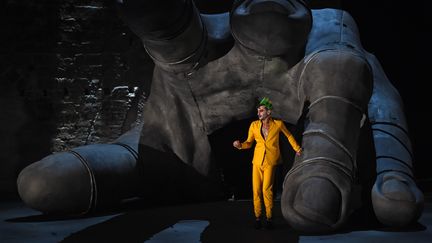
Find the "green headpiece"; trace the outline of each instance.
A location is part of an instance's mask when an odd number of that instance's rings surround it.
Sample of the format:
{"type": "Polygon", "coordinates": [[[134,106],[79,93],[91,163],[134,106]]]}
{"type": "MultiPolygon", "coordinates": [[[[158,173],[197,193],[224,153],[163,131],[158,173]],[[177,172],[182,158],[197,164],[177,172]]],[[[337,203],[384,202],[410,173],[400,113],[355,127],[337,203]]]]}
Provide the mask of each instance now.
{"type": "Polygon", "coordinates": [[[272,110],[272,102],[268,99],[270,98],[264,97],[264,99],[263,97],[259,103],[259,106],[265,106],[268,110],[272,110]]]}

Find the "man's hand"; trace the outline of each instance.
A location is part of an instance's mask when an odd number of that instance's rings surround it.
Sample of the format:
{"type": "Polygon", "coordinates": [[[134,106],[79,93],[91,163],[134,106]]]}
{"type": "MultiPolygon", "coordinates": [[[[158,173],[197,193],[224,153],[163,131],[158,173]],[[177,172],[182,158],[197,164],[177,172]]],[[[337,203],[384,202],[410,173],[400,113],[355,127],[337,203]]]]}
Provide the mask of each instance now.
{"type": "Polygon", "coordinates": [[[295,155],[300,156],[303,150],[303,148],[300,148],[300,150],[295,153],[297,154],[295,155]]]}
{"type": "Polygon", "coordinates": [[[233,142],[233,146],[238,149],[241,149],[241,144],[239,140],[237,140],[233,142]]]}

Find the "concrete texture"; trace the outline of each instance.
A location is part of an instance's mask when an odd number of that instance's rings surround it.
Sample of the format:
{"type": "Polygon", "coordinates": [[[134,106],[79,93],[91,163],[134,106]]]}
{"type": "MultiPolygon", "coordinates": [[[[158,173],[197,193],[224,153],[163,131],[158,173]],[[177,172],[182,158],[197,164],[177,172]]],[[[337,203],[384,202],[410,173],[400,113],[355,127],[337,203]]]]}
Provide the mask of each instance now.
{"type": "Polygon", "coordinates": [[[48,1],[11,0],[0,3],[0,27],[3,31],[0,41],[0,110],[2,114],[0,121],[0,162],[0,193],[2,197],[10,199],[17,198],[16,181],[18,173],[26,166],[54,152],[64,151],[86,144],[111,142],[129,129],[135,118],[134,108],[139,97],[148,90],[153,68],[153,63],[146,53],[139,39],[134,36],[116,15],[114,8],[106,6],[108,1],[95,0],[91,1],[80,0],[48,1]]]}
{"type": "Polygon", "coordinates": [[[381,243],[390,242],[394,243],[401,242],[429,242],[432,238],[432,199],[430,193],[426,201],[424,213],[416,224],[404,229],[392,229],[381,226],[372,218],[361,211],[355,216],[356,221],[351,220],[347,226],[339,231],[331,234],[319,235],[307,235],[294,231],[282,218],[279,200],[275,204],[275,229],[270,231],[265,229],[257,230],[253,229],[252,202],[248,200],[215,202],[169,206],[151,206],[144,208],[144,202],[140,201],[130,202],[114,211],[95,214],[83,217],[67,218],[42,215],[38,212],[26,207],[20,202],[4,202],[0,204],[0,242],[5,243],[32,242],[36,243],[63,242],[168,242],[172,243],[181,242],[312,242],[377,242],[381,243]]]}

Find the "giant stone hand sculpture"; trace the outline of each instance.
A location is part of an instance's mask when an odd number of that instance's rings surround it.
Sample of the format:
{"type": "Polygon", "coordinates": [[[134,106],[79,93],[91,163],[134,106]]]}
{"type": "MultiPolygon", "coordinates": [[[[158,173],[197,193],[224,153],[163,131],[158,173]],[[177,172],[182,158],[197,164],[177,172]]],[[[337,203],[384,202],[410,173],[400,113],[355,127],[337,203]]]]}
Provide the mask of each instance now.
{"type": "Polygon", "coordinates": [[[262,96],[271,97],[276,108],[274,115],[286,122],[297,123],[303,116],[304,130],[302,139],[303,155],[297,158],[285,178],[281,202],[283,215],[292,227],[302,231],[323,232],[340,228],[355,208],[358,193],[355,189],[359,163],[375,163],[375,161],[358,161],[360,149],[359,139],[361,128],[366,123],[371,125],[376,156],[376,180],[371,193],[372,206],[378,219],[384,224],[392,226],[404,226],[416,221],[422,212],[423,196],[414,183],[412,169],[412,153],[400,97],[387,78],[376,58],[362,48],[355,22],[347,12],[334,9],[310,10],[302,0],[241,0],[235,2],[230,13],[211,15],[200,14],[191,0],[123,0],[117,3],[122,17],[144,44],[155,65],[150,95],[144,107],[142,120],[139,125],[110,144],[101,144],[78,147],[69,152],[53,154],[25,168],[18,177],[18,189],[22,198],[28,205],[45,213],[85,213],[97,208],[111,205],[125,198],[139,195],[149,200],[157,199],[175,201],[181,197],[212,197],[211,184],[216,181],[214,163],[208,138],[211,133],[235,120],[247,119],[254,116],[255,101],[262,96]]]}

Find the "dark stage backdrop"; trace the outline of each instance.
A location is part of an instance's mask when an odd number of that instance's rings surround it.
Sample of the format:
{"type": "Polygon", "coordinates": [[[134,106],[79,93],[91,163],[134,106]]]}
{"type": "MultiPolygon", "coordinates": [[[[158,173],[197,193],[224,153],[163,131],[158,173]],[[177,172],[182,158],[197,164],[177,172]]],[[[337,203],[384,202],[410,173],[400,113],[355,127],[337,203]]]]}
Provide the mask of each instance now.
{"type": "MultiPolygon", "coordinates": [[[[9,0],[0,2],[0,27],[2,34],[0,40],[0,199],[17,198],[15,181],[18,174],[25,166],[53,152],[65,150],[76,146],[110,141],[128,129],[134,117],[132,107],[136,107],[137,97],[147,92],[153,65],[138,40],[120,20],[113,9],[111,1],[103,0],[9,0]]],[[[431,191],[432,173],[426,140],[431,136],[429,114],[432,94],[428,88],[431,78],[431,22],[427,17],[430,10],[430,1],[423,0],[400,2],[388,0],[349,0],[343,1],[309,0],[311,7],[316,8],[332,7],[346,10],[356,19],[364,48],[377,56],[389,78],[399,91],[403,99],[415,156],[414,173],[423,190],[431,191]]],[[[204,13],[213,13],[228,10],[233,1],[195,0],[204,13]]]]}
{"type": "Polygon", "coordinates": [[[407,117],[409,133],[411,135],[415,159],[414,169],[415,175],[420,178],[423,189],[432,190],[431,183],[432,175],[429,150],[426,142],[432,133],[429,131],[431,126],[427,114],[431,109],[431,91],[426,87],[430,84],[431,48],[431,43],[432,20],[426,15],[430,10],[430,1],[407,1],[398,2],[387,0],[382,1],[362,0],[342,1],[341,6],[353,15],[357,22],[364,48],[378,57],[388,77],[401,94],[405,107],[405,113],[407,117]]]}

